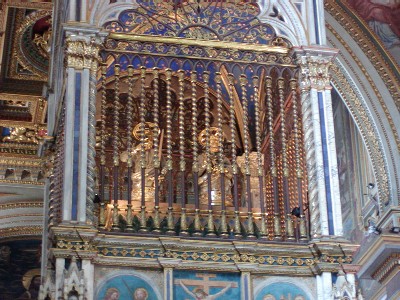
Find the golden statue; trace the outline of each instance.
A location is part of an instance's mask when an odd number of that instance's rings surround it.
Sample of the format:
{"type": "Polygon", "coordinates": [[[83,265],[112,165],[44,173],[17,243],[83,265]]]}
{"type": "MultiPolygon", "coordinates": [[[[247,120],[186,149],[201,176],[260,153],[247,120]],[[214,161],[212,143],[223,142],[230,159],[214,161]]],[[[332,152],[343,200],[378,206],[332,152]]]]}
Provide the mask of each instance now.
{"type": "MultiPolygon", "coordinates": [[[[219,155],[219,133],[217,128],[211,127],[209,130],[209,142],[211,177],[211,205],[222,205],[221,192],[221,166],[218,159],[219,155]]],[[[198,179],[200,203],[204,204],[208,204],[208,195],[207,172],[207,155],[206,150],[201,154],[199,156],[199,181],[198,179]]],[[[222,153],[223,161],[224,180],[225,202],[225,206],[232,206],[232,179],[233,175],[231,163],[227,157],[222,153]]],[[[198,141],[203,147],[206,146],[206,128],[198,135],[198,141]]]]}
{"type": "MultiPolygon", "coordinates": [[[[140,141],[141,139],[141,122],[134,127],[132,134],[139,142],[133,150],[131,154],[133,165],[133,170],[131,178],[132,182],[132,201],[140,201],[142,193],[141,182],[141,169],[145,167],[145,201],[154,201],[155,192],[154,173],[154,149],[153,145],[154,131],[157,126],[155,123],[149,122],[144,122],[144,135],[143,140],[144,152],[144,156],[142,159],[142,145],[140,141]]],[[[121,161],[127,161],[128,153],[124,152],[121,156],[121,161]]],[[[161,161],[160,152],[158,155],[161,161]]],[[[160,132],[158,129],[158,135],[160,132]]]]}
{"type": "Polygon", "coordinates": [[[35,130],[23,127],[13,127],[11,131],[9,136],[4,137],[3,140],[5,142],[12,142],[29,143],[33,143],[38,144],[38,141],[35,130]]]}

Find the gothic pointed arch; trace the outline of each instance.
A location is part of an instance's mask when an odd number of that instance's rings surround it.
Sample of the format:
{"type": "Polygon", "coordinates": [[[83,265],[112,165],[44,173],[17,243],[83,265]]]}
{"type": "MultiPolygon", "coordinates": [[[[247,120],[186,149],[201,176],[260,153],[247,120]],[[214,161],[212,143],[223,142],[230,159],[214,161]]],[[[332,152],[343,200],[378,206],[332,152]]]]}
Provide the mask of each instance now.
{"type": "Polygon", "coordinates": [[[118,16],[115,20],[106,22],[102,26],[111,32],[118,33],[128,33],[169,37],[189,38],[205,40],[215,40],[227,42],[247,43],[277,46],[285,45],[290,47],[291,43],[288,39],[284,38],[277,39],[278,35],[272,26],[261,21],[258,17],[260,13],[260,7],[256,1],[179,1],[175,2],[163,1],[141,1],[139,0],[136,7],[120,12],[118,16]]]}

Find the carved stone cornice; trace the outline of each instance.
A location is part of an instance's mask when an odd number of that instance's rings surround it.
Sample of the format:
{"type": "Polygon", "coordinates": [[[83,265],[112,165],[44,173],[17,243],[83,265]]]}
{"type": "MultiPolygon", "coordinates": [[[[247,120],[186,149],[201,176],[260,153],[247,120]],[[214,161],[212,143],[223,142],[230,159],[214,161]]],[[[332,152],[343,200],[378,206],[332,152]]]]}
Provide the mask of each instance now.
{"type": "Polygon", "coordinates": [[[22,239],[27,238],[31,239],[33,237],[38,238],[42,236],[43,234],[43,227],[41,226],[14,226],[14,227],[2,229],[0,231],[0,240],[9,238],[14,239],[18,236],[18,239],[22,239]]]}
{"type": "Polygon", "coordinates": [[[349,244],[339,244],[340,240],[326,241],[310,245],[302,244],[272,243],[262,243],[251,241],[214,241],[162,236],[147,236],[119,234],[114,233],[106,234],[95,234],[94,230],[87,230],[81,227],[77,228],[64,226],[52,228],[56,242],[52,251],[53,255],[59,257],[68,257],[77,252],[81,255],[93,255],[93,263],[99,265],[130,267],[146,267],[159,269],[169,267],[180,269],[207,270],[214,270],[235,272],[244,271],[260,274],[277,274],[313,276],[324,270],[333,270],[337,272],[343,265],[352,264],[352,254],[356,246],[349,244]]]}
{"type": "Polygon", "coordinates": [[[383,284],[386,280],[388,278],[395,273],[400,272],[400,253],[394,253],[389,256],[381,266],[372,274],[372,278],[373,278],[383,284]]]}
{"type": "Polygon", "coordinates": [[[89,226],[76,223],[69,223],[67,224],[60,224],[59,226],[53,227],[52,226],[51,233],[51,234],[55,236],[57,239],[70,240],[78,240],[84,242],[88,242],[93,240],[93,239],[97,234],[97,230],[89,226]]]}
{"type": "Polygon", "coordinates": [[[354,264],[350,264],[346,265],[342,265],[343,269],[346,274],[356,274],[360,269],[360,265],[354,264]]]}
{"type": "Polygon", "coordinates": [[[338,50],[324,47],[302,47],[300,48],[294,49],[294,54],[296,58],[296,62],[300,67],[301,70],[300,75],[300,86],[302,90],[313,88],[319,91],[329,89],[331,90],[329,69],[332,64],[334,59],[338,53],[338,50]]]}
{"type": "Polygon", "coordinates": [[[7,2],[7,6],[12,7],[26,8],[33,9],[38,9],[51,10],[53,7],[53,3],[49,2],[26,2],[18,0],[8,0],[7,2]]]}
{"type": "Polygon", "coordinates": [[[400,235],[398,234],[383,232],[383,233],[375,237],[370,241],[367,240],[366,249],[360,252],[357,258],[355,258],[355,262],[361,267],[357,274],[358,277],[367,278],[373,278],[383,283],[390,280],[398,272],[400,272],[400,266],[399,262],[400,258],[400,235]]]}
{"type": "Polygon", "coordinates": [[[99,52],[102,47],[103,40],[107,34],[100,31],[100,29],[83,25],[79,23],[69,23],[63,27],[66,31],[66,59],[67,67],[78,69],[96,69],[99,61],[99,52]]]}
{"type": "Polygon", "coordinates": [[[23,127],[31,129],[40,130],[46,129],[45,120],[47,109],[47,100],[40,96],[5,93],[0,93],[0,99],[3,103],[1,109],[5,112],[10,112],[15,113],[19,116],[16,118],[11,117],[12,115],[5,117],[4,114],[0,121],[0,126],[9,127],[23,127]],[[25,113],[30,116],[30,120],[19,120],[21,114],[25,113]]]}
{"type": "Polygon", "coordinates": [[[0,156],[2,155],[5,157],[0,159],[0,175],[3,175],[3,177],[0,181],[2,183],[13,183],[33,185],[43,185],[42,166],[43,161],[41,158],[31,157],[38,152],[34,149],[24,148],[23,145],[15,144],[16,148],[8,147],[3,147],[4,144],[0,144],[0,156]],[[7,175],[8,170],[12,170],[12,173],[7,175]]]}
{"type": "MultiPolygon", "coordinates": [[[[42,163],[42,159],[38,158],[26,157],[17,157],[19,158],[11,157],[5,157],[0,159],[0,168],[14,167],[17,168],[31,168],[40,169],[42,163]]],[[[3,152],[0,151],[1,155],[5,156],[3,152]]],[[[0,144],[1,148],[2,144],[0,144]]]]}
{"type": "Polygon", "coordinates": [[[66,259],[77,256],[81,259],[89,260],[92,261],[96,261],[97,253],[89,250],[68,250],[53,248],[51,248],[50,252],[50,256],[54,257],[55,258],[62,258],[66,259]]]}
{"type": "Polygon", "coordinates": [[[21,202],[17,203],[10,203],[0,204],[0,210],[4,210],[9,209],[13,210],[17,209],[26,208],[43,208],[43,203],[41,202],[21,202]]]}
{"type": "Polygon", "coordinates": [[[20,184],[31,185],[44,186],[44,182],[30,181],[23,180],[25,181],[19,180],[12,180],[0,179],[0,183],[5,184],[13,184],[17,183],[20,184]]]}

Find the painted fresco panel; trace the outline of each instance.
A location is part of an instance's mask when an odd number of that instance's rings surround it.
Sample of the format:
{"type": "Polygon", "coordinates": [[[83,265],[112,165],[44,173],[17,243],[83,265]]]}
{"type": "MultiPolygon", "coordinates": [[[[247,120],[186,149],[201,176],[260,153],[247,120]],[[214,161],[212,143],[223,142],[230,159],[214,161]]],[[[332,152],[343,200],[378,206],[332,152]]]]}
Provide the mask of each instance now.
{"type": "Polygon", "coordinates": [[[275,276],[266,276],[252,275],[253,292],[253,296],[252,300],[301,300],[305,299],[312,300],[316,299],[316,282],[314,277],[297,277],[275,276]]]}
{"type": "Polygon", "coordinates": [[[0,243],[0,299],[3,300],[28,299],[37,299],[40,285],[40,267],[41,245],[41,241],[11,241],[13,242],[0,243]]]}
{"type": "Polygon", "coordinates": [[[160,293],[156,289],[154,285],[150,280],[146,280],[146,278],[141,276],[131,275],[117,275],[106,280],[99,288],[96,299],[101,300],[121,300],[125,299],[140,300],[156,300],[161,299],[160,293]]]}
{"type": "Polygon", "coordinates": [[[334,117],[335,133],[337,153],[338,171],[340,190],[341,205],[343,222],[344,234],[347,239],[354,239],[353,232],[356,227],[356,218],[355,214],[356,208],[356,201],[354,201],[356,196],[355,189],[356,178],[355,177],[355,160],[352,155],[351,139],[350,122],[350,116],[340,97],[336,92],[332,92],[333,111],[334,117]]]}
{"type": "Polygon", "coordinates": [[[348,4],[367,22],[369,26],[380,39],[400,66],[400,2],[397,0],[347,0],[348,4]]]}
{"type": "Polygon", "coordinates": [[[335,90],[332,90],[332,100],[334,120],[336,147],[341,204],[344,233],[344,237],[352,241],[359,242],[364,238],[364,223],[368,217],[373,213],[374,207],[368,209],[373,211],[368,213],[362,211],[366,205],[371,206],[374,202],[369,200],[369,193],[372,193],[367,188],[367,184],[375,182],[372,171],[372,167],[364,144],[351,116],[339,95],[335,90]]]}
{"type": "Polygon", "coordinates": [[[311,300],[303,290],[297,286],[293,284],[284,282],[280,282],[278,283],[273,283],[266,286],[260,291],[255,296],[255,300],[311,300]]]}
{"type": "Polygon", "coordinates": [[[174,270],[174,299],[181,300],[204,299],[241,299],[240,274],[232,273],[214,273],[190,271],[184,271],[174,270]]]}

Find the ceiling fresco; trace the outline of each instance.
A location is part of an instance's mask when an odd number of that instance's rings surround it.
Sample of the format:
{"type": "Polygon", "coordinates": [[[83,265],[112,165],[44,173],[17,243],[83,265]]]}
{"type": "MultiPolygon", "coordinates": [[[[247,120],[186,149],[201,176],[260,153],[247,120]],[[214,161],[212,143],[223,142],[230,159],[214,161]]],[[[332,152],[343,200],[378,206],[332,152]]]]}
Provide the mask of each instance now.
{"type": "Polygon", "coordinates": [[[391,56],[397,64],[397,67],[400,66],[400,2],[397,0],[338,0],[337,2],[345,4],[345,5],[362,28],[369,32],[372,39],[375,39],[377,43],[384,47],[383,54],[390,57],[391,56]]]}

